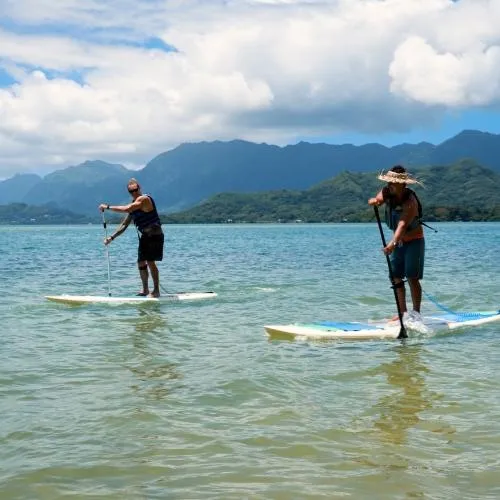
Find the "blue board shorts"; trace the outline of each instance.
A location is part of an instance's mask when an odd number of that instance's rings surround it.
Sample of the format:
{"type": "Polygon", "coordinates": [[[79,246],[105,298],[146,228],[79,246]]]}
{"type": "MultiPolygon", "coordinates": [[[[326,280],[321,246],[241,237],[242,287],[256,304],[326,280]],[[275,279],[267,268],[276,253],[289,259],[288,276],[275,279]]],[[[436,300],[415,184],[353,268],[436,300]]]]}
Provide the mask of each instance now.
{"type": "Polygon", "coordinates": [[[423,277],[425,250],[425,241],[423,237],[419,239],[415,239],[396,247],[390,256],[391,266],[394,277],[401,279],[407,278],[414,279],[422,279],[423,277]]]}

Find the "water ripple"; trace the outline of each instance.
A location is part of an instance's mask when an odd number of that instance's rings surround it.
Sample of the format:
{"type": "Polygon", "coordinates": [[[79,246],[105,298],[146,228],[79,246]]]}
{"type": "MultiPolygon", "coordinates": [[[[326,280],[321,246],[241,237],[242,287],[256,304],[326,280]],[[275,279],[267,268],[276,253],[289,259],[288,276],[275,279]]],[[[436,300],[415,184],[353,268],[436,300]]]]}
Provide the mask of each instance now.
{"type": "MultiPolygon", "coordinates": [[[[171,498],[194,499],[275,499],[364,498],[495,499],[500,497],[500,416],[498,368],[498,325],[450,334],[415,337],[405,342],[333,342],[279,341],[267,339],[261,325],[272,322],[381,319],[394,313],[394,303],[375,225],[341,225],[219,226],[175,226],[167,228],[167,254],[162,266],[162,279],[169,290],[216,289],[219,299],[203,303],[121,307],[67,307],[43,301],[46,293],[107,293],[108,277],[100,227],[0,228],[0,241],[16,236],[18,248],[2,248],[11,266],[4,285],[12,291],[0,305],[4,327],[0,345],[0,449],[0,497],[9,499],[86,497],[104,499],[171,498]]],[[[500,224],[440,224],[438,235],[428,235],[425,288],[453,309],[498,308],[500,278],[493,270],[497,252],[483,241],[500,242],[500,224]],[[469,259],[479,251],[482,259],[469,259]]],[[[136,235],[126,233],[110,250],[112,292],[135,293],[138,281],[134,267],[136,235]]],[[[424,300],[425,311],[435,307],[424,300]]]]}

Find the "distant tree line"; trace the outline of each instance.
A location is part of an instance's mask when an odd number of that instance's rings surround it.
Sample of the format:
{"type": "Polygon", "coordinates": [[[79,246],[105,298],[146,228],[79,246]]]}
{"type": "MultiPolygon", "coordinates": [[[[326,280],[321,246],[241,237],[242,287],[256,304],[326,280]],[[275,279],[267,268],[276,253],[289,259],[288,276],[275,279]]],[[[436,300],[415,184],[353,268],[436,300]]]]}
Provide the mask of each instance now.
{"type": "Polygon", "coordinates": [[[23,203],[12,203],[7,205],[0,205],[0,224],[10,224],[14,225],[25,224],[79,224],[92,222],[93,218],[83,215],[74,213],[68,210],[58,208],[50,205],[38,206],[34,206],[23,203]]]}

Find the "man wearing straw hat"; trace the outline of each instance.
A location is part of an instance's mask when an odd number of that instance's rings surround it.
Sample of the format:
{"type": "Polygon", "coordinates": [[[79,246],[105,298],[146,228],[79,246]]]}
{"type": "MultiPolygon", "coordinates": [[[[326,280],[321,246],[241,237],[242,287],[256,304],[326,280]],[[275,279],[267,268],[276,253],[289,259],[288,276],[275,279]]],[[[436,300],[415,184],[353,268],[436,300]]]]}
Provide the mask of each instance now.
{"type": "Polygon", "coordinates": [[[421,221],[421,205],[415,193],[406,186],[413,184],[422,184],[417,180],[410,176],[403,166],[398,165],[379,175],[378,179],[387,182],[386,186],[373,197],[368,200],[368,204],[378,206],[385,203],[386,224],[394,231],[392,239],[383,250],[386,255],[390,255],[390,259],[399,305],[405,321],[422,322],[420,311],[422,292],[420,281],[423,276],[425,249],[425,243],[423,229],[421,221]],[[413,301],[413,311],[407,313],[405,286],[403,280],[406,276],[413,301]]]}

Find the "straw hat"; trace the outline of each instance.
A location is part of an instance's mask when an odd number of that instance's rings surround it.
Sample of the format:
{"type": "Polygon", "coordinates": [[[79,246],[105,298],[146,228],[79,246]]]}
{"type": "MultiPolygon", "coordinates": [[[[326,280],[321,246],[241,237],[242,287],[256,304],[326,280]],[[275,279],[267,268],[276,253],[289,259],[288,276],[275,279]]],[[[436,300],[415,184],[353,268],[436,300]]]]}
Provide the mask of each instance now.
{"type": "Polygon", "coordinates": [[[386,172],[382,171],[378,176],[378,179],[387,182],[392,183],[413,184],[417,184],[422,185],[422,183],[413,177],[412,178],[408,172],[403,172],[401,173],[392,171],[391,169],[386,172]]]}

